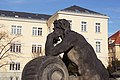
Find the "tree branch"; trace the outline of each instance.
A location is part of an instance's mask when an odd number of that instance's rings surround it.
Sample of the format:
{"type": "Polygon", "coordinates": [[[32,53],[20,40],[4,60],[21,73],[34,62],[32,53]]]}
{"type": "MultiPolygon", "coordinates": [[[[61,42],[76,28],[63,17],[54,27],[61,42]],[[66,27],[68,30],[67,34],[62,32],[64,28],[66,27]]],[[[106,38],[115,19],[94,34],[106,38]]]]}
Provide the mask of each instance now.
{"type": "Polygon", "coordinates": [[[2,64],[1,63],[0,68],[6,65],[8,65],[8,63],[4,63],[6,64],[2,64]]]}

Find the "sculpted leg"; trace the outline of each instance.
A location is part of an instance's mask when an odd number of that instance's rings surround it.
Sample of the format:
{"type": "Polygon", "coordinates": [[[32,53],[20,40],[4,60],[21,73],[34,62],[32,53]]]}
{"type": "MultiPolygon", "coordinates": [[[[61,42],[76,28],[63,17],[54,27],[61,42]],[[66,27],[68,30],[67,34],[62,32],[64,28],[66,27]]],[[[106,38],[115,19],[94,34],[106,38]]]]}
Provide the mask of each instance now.
{"type": "Polygon", "coordinates": [[[84,65],[82,64],[83,62],[81,58],[80,57],[80,56],[77,51],[76,52],[74,48],[72,48],[67,54],[68,57],[71,61],[77,65],[79,75],[82,75],[84,72],[84,65]]]}

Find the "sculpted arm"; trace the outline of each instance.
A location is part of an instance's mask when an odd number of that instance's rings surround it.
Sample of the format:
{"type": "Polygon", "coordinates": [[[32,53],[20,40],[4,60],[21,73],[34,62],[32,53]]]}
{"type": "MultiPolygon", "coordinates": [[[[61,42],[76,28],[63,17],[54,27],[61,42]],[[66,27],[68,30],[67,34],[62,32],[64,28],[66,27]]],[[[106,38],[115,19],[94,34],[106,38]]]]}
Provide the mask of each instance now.
{"type": "MultiPolygon", "coordinates": [[[[74,47],[75,38],[71,35],[70,37],[70,35],[66,35],[66,37],[62,40],[63,41],[55,46],[51,45],[52,47],[49,46],[49,49],[45,49],[50,51],[46,51],[50,54],[47,55],[51,55],[54,56],[59,55],[59,54],[67,51],[74,47]]],[[[52,42],[52,41],[51,40],[51,42],[52,42]]]]}
{"type": "Polygon", "coordinates": [[[48,35],[47,38],[45,46],[45,55],[47,56],[51,50],[51,48],[55,47],[54,46],[53,41],[53,35],[52,37],[53,34],[52,33],[48,35]]]}

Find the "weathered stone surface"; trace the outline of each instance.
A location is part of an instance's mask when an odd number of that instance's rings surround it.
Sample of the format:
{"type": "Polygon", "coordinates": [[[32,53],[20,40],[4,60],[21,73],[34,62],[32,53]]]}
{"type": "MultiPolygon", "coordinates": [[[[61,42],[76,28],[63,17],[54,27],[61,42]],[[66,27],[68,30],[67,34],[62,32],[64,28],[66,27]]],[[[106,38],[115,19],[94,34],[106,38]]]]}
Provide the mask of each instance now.
{"type": "Polygon", "coordinates": [[[79,77],[77,77],[73,75],[71,75],[70,77],[69,75],[69,80],[79,80],[79,77]]]}
{"type": "Polygon", "coordinates": [[[70,24],[67,20],[63,19],[59,19],[61,20],[56,20],[54,23],[54,31],[47,36],[47,38],[45,46],[45,52],[46,56],[40,57],[37,58],[32,60],[28,63],[26,65],[23,71],[22,76],[22,80],[109,80],[109,76],[107,71],[106,69],[101,62],[97,57],[92,46],[90,45],[82,35],[75,32],[70,29],[70,24]],[[60,53],[64,53],[63,58],[58,57],[60,53]],[[59,43],[58,44],[59,39],[60,38],[63,40],[59,43]],[[70,75],[69,77],[68,72],[68,70],[70,75]]]}
{"type": "Polygon", "coordinates": [[[67,69],[65,65],[62,60],[58,57],[52,56],[45,56],[43,57],[39,57],[32,60],[28,63],[26,65],[22,73],[22,80],[68,80],[68,75],[69,77],[67,69]]]}
{"type": "Polygon", "coordinates": [[[64,53],[63,60],[67,67],[69,67],[69,64],[74,63],[78,69],[77,73],[80,77],[81,79],[79,80],[109,80],[109,76],[107,71],[106,69],[101,62],[97,57],[92,46],[90,45],[82,35],[77,33],[77,32],[72,31],[70,28],[70,24],[67,20],[63,19],[59,19],[61,20],[56,20],[54,23],[54,31],[47,36],[46,46],[45,48],[46,56],[56,56],[62,53],[64,53]],[[55,45],[57,42],[58,40],[59,42],[59,36],[62,40],[62,42],[58,43],[60,44],[55,45]]]}

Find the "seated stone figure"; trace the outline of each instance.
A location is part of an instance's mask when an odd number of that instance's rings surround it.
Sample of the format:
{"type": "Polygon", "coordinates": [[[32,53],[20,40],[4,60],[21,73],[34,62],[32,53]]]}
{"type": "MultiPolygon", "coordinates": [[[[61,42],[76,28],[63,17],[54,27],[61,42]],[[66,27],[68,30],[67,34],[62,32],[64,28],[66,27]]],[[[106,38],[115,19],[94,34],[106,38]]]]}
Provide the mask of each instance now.
{"type": "Polygon", "coordinates": [[[67,20],[63,19],[59,19],[59,20],[54,21],[54,26],[53,30],[55,30],[47,36],[47,38],[45,46],[45,52],[46,56],[56,56],[62,53],[64,53],[63,60],[67,67],[68,65],[68,59],[76,65],[77,65],[78,69],[79,77],[80,75],[80,80],[109,80],[109,76],[107,71],[101,62],[97,57],[92,46],[90,45],[82,35],[77,33],[77,32],[71,30],[70,28],[70,24],[67,20]],[[55,44],[59,41],[59,37],[61,37],[62,41],[59,44],[55,45],[53,44],[55,44]]]}

